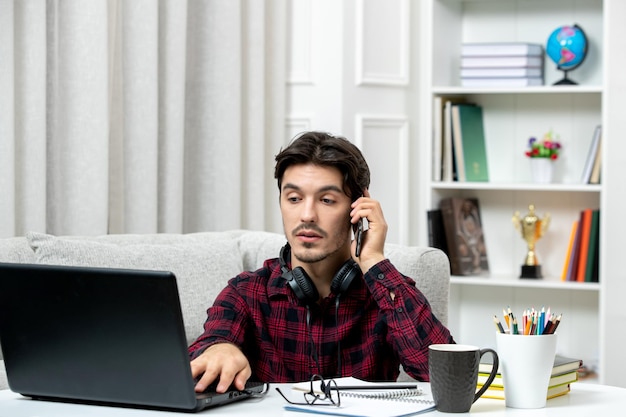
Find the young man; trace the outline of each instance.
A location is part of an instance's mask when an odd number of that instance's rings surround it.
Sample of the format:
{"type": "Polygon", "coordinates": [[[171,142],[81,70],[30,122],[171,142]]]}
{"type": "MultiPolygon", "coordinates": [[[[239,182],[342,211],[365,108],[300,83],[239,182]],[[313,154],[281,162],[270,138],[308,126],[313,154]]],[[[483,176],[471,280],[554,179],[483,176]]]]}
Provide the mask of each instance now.
{"type": "Polygon", "coordinates": [[[262,268],[254,272],[245,272],[230,280],[209,311],[203,334],[189,347],[192,373],[198,380],[196,390],[201,391],[219,377],[218,391],[224,391],[233,383],[241,390],[248,379],[269,382],[293,382],[307,380],[315,373],[325,377],[352,376],[367,380],[396,380],[401,363],[409,375],[419,380],[428,380],[428,345],[435,343],[454,343],[449,331],[434,316],[428,303],[411,278],[403,276],[385,257],[383,250],[388,227],[379,202],[371,198],[368,190],[370,179],[369,168],[359,149],[346,139],[319,132],[309,132],[301,135],[276,156],[275,174],[280,192],[280,206],[287,243],[278,258],[266,260],[262,268]],[[369,229],[363,233],[359,256],[356,241],[351,241],[352,231],[362,217],[367,219],[369,229]]]}

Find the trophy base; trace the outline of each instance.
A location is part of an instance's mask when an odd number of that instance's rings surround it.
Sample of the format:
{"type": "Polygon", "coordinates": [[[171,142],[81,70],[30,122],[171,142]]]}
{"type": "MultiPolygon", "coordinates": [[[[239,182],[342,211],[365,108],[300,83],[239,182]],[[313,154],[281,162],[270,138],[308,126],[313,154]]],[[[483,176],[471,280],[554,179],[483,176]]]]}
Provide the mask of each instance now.
{"type": "Polygon", "coordinates": [[[539,279],[543,278],[541,272],[541,265],[522,265],[521,268],[521,273],[520,278],[525,279],[539,279]]]}

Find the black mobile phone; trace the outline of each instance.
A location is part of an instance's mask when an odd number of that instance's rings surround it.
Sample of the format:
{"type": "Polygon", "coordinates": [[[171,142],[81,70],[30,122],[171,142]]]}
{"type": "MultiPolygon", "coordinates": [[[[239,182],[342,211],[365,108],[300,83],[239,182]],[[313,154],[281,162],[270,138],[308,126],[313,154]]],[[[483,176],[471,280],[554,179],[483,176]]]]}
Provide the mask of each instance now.
{"type": "Polygon", "coordinates": [[[363,218],[360,218],[358,222],[356,223],[355,227],[355,231],[354,231],[356,243],[355,255],[357,258],[360,257],[362,243],[363,235],[363,229],[364,227],[363,222],[364,222],[363,218]]]}

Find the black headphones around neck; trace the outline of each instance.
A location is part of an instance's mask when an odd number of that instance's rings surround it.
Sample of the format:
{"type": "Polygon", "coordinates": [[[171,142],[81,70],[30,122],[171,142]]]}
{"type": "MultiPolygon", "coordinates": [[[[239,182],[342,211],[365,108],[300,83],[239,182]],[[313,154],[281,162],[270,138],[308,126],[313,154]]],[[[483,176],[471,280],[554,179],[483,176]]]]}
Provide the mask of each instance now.
{"type": "MultiPolygon", "coordinates": [[[[306,272],[302,267],[297,267],[292,270],[288,269],[288,261],[290,260],[291,250],[289,242],[281,249],[279,258],[282,272],[282,277],[286,280],[298,299],[308,305],[315,303],[319,300],[319,294],[315,286],[306,272]]],[[[361,272],[359,265],[352,259],[348,259],[335,274],[331,282],[331,292],[335,294],[339,297],[345,293],[351,284],[354,278],[358,276],[361,272]]]]}

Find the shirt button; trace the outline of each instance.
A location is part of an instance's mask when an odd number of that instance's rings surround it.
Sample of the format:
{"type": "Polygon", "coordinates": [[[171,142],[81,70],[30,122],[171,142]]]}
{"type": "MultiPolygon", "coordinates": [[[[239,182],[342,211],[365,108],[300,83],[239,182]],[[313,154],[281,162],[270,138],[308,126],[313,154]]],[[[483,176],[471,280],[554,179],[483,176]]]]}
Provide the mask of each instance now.
{"type": "Polygon", "coordinates": [[[399,313],[402,313],[403,312],[403,308],[401,307],[399,307],[395,310],[399,313]]]}
{"type": "Polygon", "coordinates": [[[377,276],[377,277],[379,280],[383,280],[385,277],[386,276],[382,273],[379,273],[377,276]]]}

